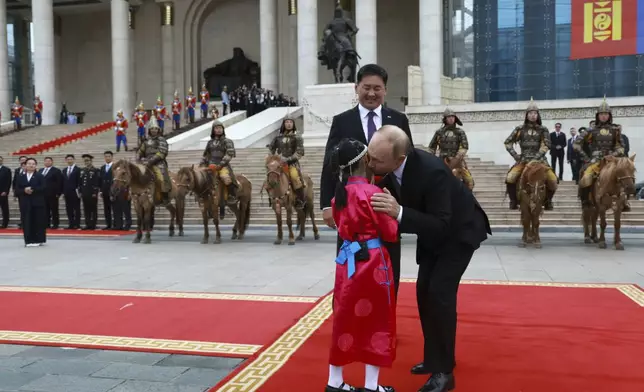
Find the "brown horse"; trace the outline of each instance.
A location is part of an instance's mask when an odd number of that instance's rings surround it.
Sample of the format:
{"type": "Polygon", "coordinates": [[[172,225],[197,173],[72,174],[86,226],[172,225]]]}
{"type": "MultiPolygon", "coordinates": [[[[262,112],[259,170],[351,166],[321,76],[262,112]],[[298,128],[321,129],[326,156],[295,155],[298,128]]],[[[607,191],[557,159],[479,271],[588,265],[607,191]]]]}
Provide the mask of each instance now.
{"type": "MultiPolygon", "coordinates": [[[[136,164],[123,159],[115,163],[112,169],[113,175],[112,194],[118,194],[127,191],[129,191],[137,216],[137,231],[136,236],[133,242],[147,244],[151,243],[150,235],[152,227],[152,214],[156,206],[162,205],[161,193],[158,191],[162,185],[155,175],[151,168],[141,164],[136,164]],[[145,237],[142,241],[143,231],[145,231],[145,237]]],[[[174,226],[176,215],[176,208],[170,203],[163,206],[170,212],[170,217],[169,236],[174,236],[174,226]]],[[[177,188],[173,182],[170,197],[171,200],[176,198],[177,188]]]]}
{"type": "MultiPolygon", "coordinates": [[[[210,168],[206,167],[197,167],[193,166],[181,168],[177,175],[178,188],[186,195],[190,193],[194,195],[199,205],[202,214],[204,233],[201,243],[206,244],[209,240],[209,231],[208,222],[211,217],[216,229],[216,235],[213,243],[221,243],[221,234],[219,226],[219,217],[217,209],[222,198],[221,192],[224,188],[219,186],[219,180],[215,178],[214,174],[210,168]]],[[[237,219],[233,228],[233,234],[232,239],[243,239],[247,227],[249,222],[250,212],[250,205],[252,190],[252,186],[245,176],[241,175],[236,177],[240,187],[238,194],[238,202],[234,205],[228,205],[235,214],[237,219]]]]}
{"type": "MultiPolygon", "coordinates": [[[[252,184],[247,177],[241,174],[235,174],[235,180],[237,183],[236,202],[233,204],[227,202],[227,191],[226,187],[222,186],[222,181],[217,177],[215,180],[215,191],[213,195],[213,203],[216,208],[223,204],[225,205],[235,214],[236,220],[232,230],[233,233],[231,239],[243,240],[247,228],[249,224],[251,211],[252,189],[252,184]]],[[[215,212],[214,218],[216,229],[216,236],[215,243],[220,243],[219,218],[219,214],[215,212]]]]}
{"type": "MultiPolygon", "coordinates": [[[[280,156],[274,155],[268,155],[265,161],[267,173],[265,182],[260,193],[265,189],[269,196],[271,205],[275,213],[278,233],[274,244],[278,245],[282,243],[283,238],[282,207],[285,208],[287,215],[287,225],[289,232],[289,245],[295,245],[292,217],[295,203],[295,195],[290,184],[289,177],[285,169],[280,156]]],[[[297,239],[302,240],[305,236],[305,226],[307,216],[311,217],[315,240],[319,239],[318,229],[315,221],[313,201],[313,184],[310,176],[302,174],[302,179],[306,187],[306,205],[304,209],[297,211],[297,215],[300,232],[297,239]]]]}
{"type": "Polygon", "coordinates": [[[625,157],[618,158],[611,156],[604,157],[600,165],[600,172],[591,189],[590,196],[591,204],[582,207],[582,216],[584,227],[585,243],[598,242],[599,248],[603,249],[607,247],[605,238],[606,220],[606,211],[611,208],[614,213],[614,245],[616,250],[625,250],[622,242],[620,233],[621,225],[621,217],[628,195],[635,194],[635,154],[629,158],[625,157]],[[597,240],[597,222],[600,218],[600,236],[597,240]]]}
{"type": "Polygon", "coordinates": [[[540,219],[543,209],[543,205],[546,199],[546,186],[548,166],[541,162],[530,162],[525,167],[519,181],[519,190],[518,199],[520,208],[523,231],[522,241],[519,246],[524,248],[529,244],[534,244],[534,248],[541,248],[541,243],[539,230],[540,224],[540,219]]]}

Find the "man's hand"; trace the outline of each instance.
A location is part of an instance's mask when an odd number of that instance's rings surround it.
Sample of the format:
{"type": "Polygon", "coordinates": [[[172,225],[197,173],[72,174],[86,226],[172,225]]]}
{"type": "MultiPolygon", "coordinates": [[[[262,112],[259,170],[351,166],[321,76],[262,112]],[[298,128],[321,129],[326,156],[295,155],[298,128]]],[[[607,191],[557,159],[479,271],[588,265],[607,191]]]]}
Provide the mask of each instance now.
{"type": "Polygon", "coordinates": [[[391,194],[387,188],[383,188],[385,193],[378,193],[374,194],[371,198],[371,204],[376,212],[381,212],[385,213],[396,220],[400,212],[400,206],[396,200],[391,194]]]}
{"type": "Polygon", "coordinates": [[[336,225],[333,218],[332,213],[332,208],[328,208],[323,210],[323,218],[327,226],[333,229],[336,229],[336,225]]]}
{"type": "Polygon", "coordinates": [[[0,192],[0,196],[5,197],[3,196],[7,196],[7,193],[6,192],[2,192],[1,194],[0,192]]]}
{"type": "Polygon", "coordinates": [[[26,187],[24,191],[27,194],[32,194],[33,191],[31,187],[26,187]]]}

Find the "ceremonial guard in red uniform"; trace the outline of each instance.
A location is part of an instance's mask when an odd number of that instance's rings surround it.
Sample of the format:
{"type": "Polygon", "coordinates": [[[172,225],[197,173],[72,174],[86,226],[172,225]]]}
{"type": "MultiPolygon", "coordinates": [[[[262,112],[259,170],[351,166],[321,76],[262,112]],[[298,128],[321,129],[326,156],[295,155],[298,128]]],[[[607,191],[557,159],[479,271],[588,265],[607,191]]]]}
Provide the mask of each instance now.
{"type": "Polygon", "coordinates": [[[137,127],[138,141],[140,146],[145,139],[146,135],[146,125],[149,119],[146,111],[145,110],[143,102],[141,101],[136,110],[133,116],[133,119],[137,127]]]}
{"type": "Polygon", "coordinates": [[[21,105],[19,100],[17,96],[11,109],[11,118],[15,123],[15,129],[19,130],[22,129],[22,121],[23,109],[24,111],[23,105],[21,105]]]}
{"type": "Polygon", "coordinates": [[[192,91],[192,87],[190,87],[188,93],[185,100],[186,102],[186,110],[188,117],[189,123],[194,123],[196,102],[196,97],[192,91]]]}
{"type": "Polygon", "coordinates": [[[127,119],[125,118],[122,110],[118,110],[115,120],[115,128],[114,126],[116,137],[116,151],[119,152],[121,144],[123,144],[125,151],[128,151],[127,140],[127,136],[126,136],[128,125],[129,125],[127,119]]]}
{"type": "Polygon", "coordinates": [[[205,84],[204,84],[200,93],[200,102],[201,114],[202,114],[201,118],[203,119],[207,118],[208,111],[208,107],[210,100],[210,95],[207,88],[205,84]]]}
{"type": "Polygon", "coordinates": [[[173,130],[178,130],[180,127],[181,116],[182,108],[182,104],[177,91],[175,91],[173,103],[172,101],[172,114],[173,126],[173,130]]]}
{"type": "Polygon", "coordinates": [[[163,132],[164,128],[164,123],[165,119],[169,119],[166,108],[160,96],[157,99],[157,103],[155,107],[154,108],[154,114],[157,120],[158,125],[162,132],[163,132]]]}
{"type": "Polygon", "coordinates": [[[367,172],[367,147],[358,141],[344,138],[333,152],[332,162],[339,182],[332,202],[333,216],[340,238],[344,240],[337,259],[334,293],[332,343],[330,353],[330,366],[329,379],[325,392],[353,391],[357,389],[344,383],[342,372],[342,367],[353,362],[365,363],[366,367],[364,392],[393,392],[394,388],[379,386],[378,379],[380,367],[390,367],[395,359],[396,343],[396,302],[393,272],[389,254],[382,242],[398,242],[398,222],[384,213],[375,213],[370,204],[371,195],[383,192],[379,187],[369,184],[367,172]]]}
{"type": "Polygon", "coordinates": [[[34,105],[33,107],[35,119],[34,117],[35,126],[36,125],[38,126],[42,124],[42,116],[43,104],[41,100],[39,95],[36,95],[34,101],[34,105]]]}

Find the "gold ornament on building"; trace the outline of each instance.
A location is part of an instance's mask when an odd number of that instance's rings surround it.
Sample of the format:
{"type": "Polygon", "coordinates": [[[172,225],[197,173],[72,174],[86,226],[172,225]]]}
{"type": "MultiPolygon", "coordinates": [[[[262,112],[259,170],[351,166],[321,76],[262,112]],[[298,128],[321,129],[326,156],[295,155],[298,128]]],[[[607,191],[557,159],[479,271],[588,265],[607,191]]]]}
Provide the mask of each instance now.
{"type": "Polygon", "coordinates": [[[297,15],[297,0],[288,0],[288,15],[290,16],[297,15]]]}

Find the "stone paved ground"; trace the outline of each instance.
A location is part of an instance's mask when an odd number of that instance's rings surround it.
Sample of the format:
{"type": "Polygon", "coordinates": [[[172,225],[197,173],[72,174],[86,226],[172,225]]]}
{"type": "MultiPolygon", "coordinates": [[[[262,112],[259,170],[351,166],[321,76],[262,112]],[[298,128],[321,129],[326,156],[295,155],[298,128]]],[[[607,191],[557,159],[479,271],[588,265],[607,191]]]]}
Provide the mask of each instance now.
{"type": "MultiPolygon", "coordinates": [[[[152,245],[131,245],[131,238],[70,240],[52,238],[43,248],[24,248],[20,238],[1,238],[0,285],[222,292],[235,293],[320,296],[330,292],[333,282],[335,240],[334,233],[324,232],[320,241],[306,240],[293,246],[273,246],[274,232],[258,230],[249,232],[243,243],[231,242],[227,230],[222,244],[199,245],[200,233],[194,231],[188,232],[186,237],[169,239],[162,233],[155,233],[152,245]]],[[[238,364],[234,360],[83,350],[70,350],[0,345],[0,391],[93,392],[183,392],[202,391],[222,378],[238,364]]],[[[644,263],[641,256],[644,246],[644,234],[628,234],[624,236],[626,251],[600,250],[593,245],[583,245],[580,234],[550,233],[542,235],[543,250],[517,248],[518,233],[497,233],[477,251],[464,278],[472,279],[528,281],[634,283],[644,287],[644,263]]],[[[403,243],[402,277],[416,277],[414,237],[404,237],[403,243]]]]}

